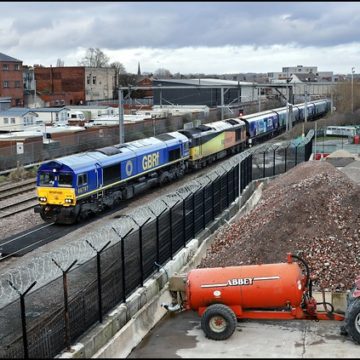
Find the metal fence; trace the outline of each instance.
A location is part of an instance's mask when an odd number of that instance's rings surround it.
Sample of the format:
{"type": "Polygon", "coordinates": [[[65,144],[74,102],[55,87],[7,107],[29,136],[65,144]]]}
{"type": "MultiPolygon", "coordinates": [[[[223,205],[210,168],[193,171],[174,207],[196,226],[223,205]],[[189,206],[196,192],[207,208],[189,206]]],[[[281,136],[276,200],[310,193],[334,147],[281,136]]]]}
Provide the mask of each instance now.
{"type": "MultiPolygon", "coordinates": [[[[60,276],[42,285],[38,289],[30,291],[36,282],[29,272],[23,276],[21,285],[12,274],[8,273],[6,278],[0,278],[0,294],[9,294],[11,289],[17,298],[0,309],[0,317],[3,321],[0,325],[0,358],[52,358],[72,344],[93,325],[103,321],[103,316],[121,303],[126,303],[127,298],[189,242],[241,195],[246,186],[253,180],[282,173],[290,169],[299,163],[310,159],[313,132],[301,141],[259,146],[241,153],[222,163],[216,170],[189,183],[174,193],[169,194],[133,212],[114,221],[108,236],[102,235],[103,242],[98,244],[84,239],[92,253],[89,259],[81,259],[79,254],[69,255],[61,261],[52,257],[52,266],[60,268],[60,276]]],[[[43,273],[51,273],[44,265],[43,273]]]]}

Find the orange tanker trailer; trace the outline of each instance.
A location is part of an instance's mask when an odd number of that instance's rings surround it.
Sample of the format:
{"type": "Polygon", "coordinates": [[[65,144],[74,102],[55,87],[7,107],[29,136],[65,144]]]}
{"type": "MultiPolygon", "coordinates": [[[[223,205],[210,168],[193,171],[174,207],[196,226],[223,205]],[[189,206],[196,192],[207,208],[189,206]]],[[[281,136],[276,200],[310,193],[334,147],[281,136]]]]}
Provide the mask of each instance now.
{"type": "Polygon", "coordinates": [[[319,304],[312,296],[312,289],[308,264],[302,258],[288,253],[286,263],[268,264],[214,268],[191,269],[188,274],[175,276],[170,279],[169,289],[173,296],[173,303],[161,305],[170,311],[195,310],[201,317],[201,326],[207,337],[216,340],[224,340],[231,336],[236,327],[237,319],[287,319],[344,320],[344,314],[334,313],[332,304],[324,302],[319,304]],[[318,305],[323,305],[325,311],[317,311],[318,305]],[[298,260],[305,269],[305,275],[299,264],[293,260],[298,260]]]}

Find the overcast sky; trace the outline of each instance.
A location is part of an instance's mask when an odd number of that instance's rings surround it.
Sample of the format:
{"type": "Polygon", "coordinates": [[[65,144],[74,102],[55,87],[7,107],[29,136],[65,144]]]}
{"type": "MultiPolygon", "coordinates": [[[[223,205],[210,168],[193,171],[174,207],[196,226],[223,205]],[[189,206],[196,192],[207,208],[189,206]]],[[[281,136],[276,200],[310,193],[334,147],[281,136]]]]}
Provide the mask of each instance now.
{"type": "Polygon", "coordinates": [[[63,59],[65,66],[77,66],[89,47],[99,48],[110,57],[110,62],[120,61],[129,73],[136,73],[139,61],[142,72],[153,72],[160,68],[168,69],[172,73],[199,73],[212,74],[281,71],[283,66],[318,66],[318,71],[332,71],[336,73],[349,74],[354,66],[356,74],[360,72],[360,3],[355,2],[150,2],[18,2],[0,2],[0,52],[23,61],[24,65],[41,64],[45,66],[56,65],[57,59],[63,59]]]}

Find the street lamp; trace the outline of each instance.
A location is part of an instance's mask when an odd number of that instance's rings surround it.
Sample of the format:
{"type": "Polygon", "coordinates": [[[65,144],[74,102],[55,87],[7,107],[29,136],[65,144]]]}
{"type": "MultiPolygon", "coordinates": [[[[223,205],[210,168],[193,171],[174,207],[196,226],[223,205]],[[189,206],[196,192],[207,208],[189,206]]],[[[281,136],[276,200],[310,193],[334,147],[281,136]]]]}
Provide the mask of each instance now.
{"type": "Polygon", "coordinates": [[[351,108],[352,112],[354,111],[353,106],[354,106],[354,102],[353,99],[354,101],[353,90],[353,76],[355,72],[355,67],[352,67],[351,80],[351,108]]]}

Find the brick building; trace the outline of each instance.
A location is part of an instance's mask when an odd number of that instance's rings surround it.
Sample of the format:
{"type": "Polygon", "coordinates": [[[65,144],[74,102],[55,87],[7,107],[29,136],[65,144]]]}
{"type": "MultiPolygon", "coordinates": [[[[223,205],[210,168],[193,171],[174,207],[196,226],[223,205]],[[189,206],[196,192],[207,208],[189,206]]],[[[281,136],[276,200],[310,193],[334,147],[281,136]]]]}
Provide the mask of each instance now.
{"type": "MultiPolygon", "coordinates": [[[[153,85],[153,82],[151,78],[147,77],[143,77],[138,80],[136,85],[139,86],[145,86],[143,87],[149,86],[149,87],[153,85]]],[[[153,97],[153,93],[152,89],[147,89],[149,90],[143,90],[143,97],[153,97]]]]}
{"type": "Polygon", "coordinates": [[[22,61],[11,57],[0,52],[0,97],[11,97],[11,106],[23,106],[24,102],[23,87],[23,80],[22,61]]]}
{"type": "Polygon", "coordinates": [[[37,95],[41,97],[41,98],[47,106],[76,105],[84,103],[86,99],[85,96],[85,69],[83,66],[69,67],[48,67],[38,66],[34,65],[34,71],[36,83],[36,89],[37,95]]]}
{"type": "Polygon", "coordinates": [[[36,84],[36,93],[44,102],[46,106],[77,105],[82,105],[88,102],[103,100],[112,100],[115,86],[115,68],[93,68],[81,66],[59,67],[45,67],[35,65],[34,69],[36,84]]]}

